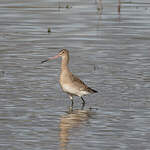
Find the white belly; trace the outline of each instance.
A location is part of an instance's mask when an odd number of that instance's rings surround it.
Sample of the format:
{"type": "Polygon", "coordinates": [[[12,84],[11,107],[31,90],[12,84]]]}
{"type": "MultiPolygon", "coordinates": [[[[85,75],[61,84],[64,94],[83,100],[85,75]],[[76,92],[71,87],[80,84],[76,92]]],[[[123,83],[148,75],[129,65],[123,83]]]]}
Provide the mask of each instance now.
{"type": "Polygon", "coordinates": [[[65,92],[75,95],[80,96],[81,98],[81,96],[89,94],[89,92],[81,90],[77,87],[70,86],[69,84],[64,84],[63,83],[62,88],[64,91],[65,92]]]}
{"type": "Polygon", "coordinates": [[[70,94],[75,94],[75,96],[78,91],[77,89],[72,87],[68,84],[63,84],[62,87],[64,91],[65,92],[72,93],[70,94]]]}

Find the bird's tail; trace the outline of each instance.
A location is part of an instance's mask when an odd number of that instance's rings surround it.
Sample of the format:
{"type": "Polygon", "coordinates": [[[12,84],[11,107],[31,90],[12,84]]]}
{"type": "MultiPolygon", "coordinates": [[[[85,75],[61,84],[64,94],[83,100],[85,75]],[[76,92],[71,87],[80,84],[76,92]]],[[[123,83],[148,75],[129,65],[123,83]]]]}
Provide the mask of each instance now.
{"type": "Polygon", "coordinates": [[[97,93],[99,92],[95,90],[89,87],[88,86],[88,91],[91,93],[97,93]]]}

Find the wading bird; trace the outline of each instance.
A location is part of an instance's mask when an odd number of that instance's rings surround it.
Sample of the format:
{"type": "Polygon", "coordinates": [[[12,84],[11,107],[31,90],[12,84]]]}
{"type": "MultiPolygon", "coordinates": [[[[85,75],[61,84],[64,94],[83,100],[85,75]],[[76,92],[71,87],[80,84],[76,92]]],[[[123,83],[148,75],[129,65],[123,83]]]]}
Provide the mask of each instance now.
{"type": "Polygon", "coordinates": [[[73,96],[79,96],[82,100],[82,104],[85,105],[85,101],[82,96],[85,95],[95,93],[97,93],[97,91],[89,87],[82,81],[77,77],[71,73],[68,66],[69,60],[69,51],[65,49],[62,49],[56,56],[49,58],[41,62],[42,63],[46,62],[50,60],[55,59],[59,57],[61,57],[62,58],[61,67],[60,80],[59,81],[63,91],[67,93],[68,94],[73,106],[73,96]]]}

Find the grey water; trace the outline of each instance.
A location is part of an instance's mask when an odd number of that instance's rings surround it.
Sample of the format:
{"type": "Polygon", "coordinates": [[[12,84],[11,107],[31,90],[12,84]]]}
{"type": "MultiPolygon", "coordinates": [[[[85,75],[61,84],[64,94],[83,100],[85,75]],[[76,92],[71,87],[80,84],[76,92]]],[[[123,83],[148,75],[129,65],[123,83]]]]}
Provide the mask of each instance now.
{"type": "Polygon", "coordinates": [[[121,0],[58,0],[21,0],[0,0],[0,150],[78,150],[150,150],[150,63],[150,4],[149,0],[127,0],[129,1],[121,0]],[[82,102],[78,97],[74,97],[74,107],[70,108],[70,101],[67,95],[63,93],[59,85],[60,59],[41,64],[40,62],[48,57],[56,55],[62,48],[68,49],[70,53],[70,70],[81,79],[89,86],[99,92],[93,95],[85,96],[86,104],[84,108],[81,108],[82,102]],[[50,27],[51,32],[47,32],[50,27]]]}

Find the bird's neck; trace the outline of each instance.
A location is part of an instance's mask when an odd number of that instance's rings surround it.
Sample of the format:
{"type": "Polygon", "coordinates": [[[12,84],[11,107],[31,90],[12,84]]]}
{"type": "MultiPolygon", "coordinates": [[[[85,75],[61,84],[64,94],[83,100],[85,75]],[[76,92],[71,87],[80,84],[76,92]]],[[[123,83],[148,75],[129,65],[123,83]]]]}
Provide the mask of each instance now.
{"type": "Polygon", "coordinates": [[[61,72],[65,71],[69,71],[69,66],[68,68],[69,60],[69,55],[65,55],[67,56],[62,57],[61,68],[61,72]]]}

